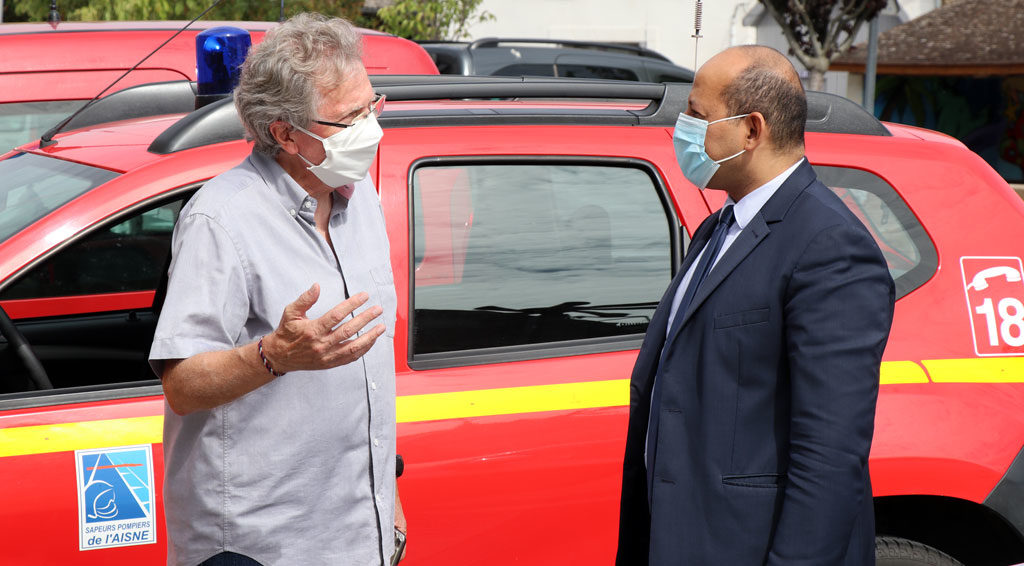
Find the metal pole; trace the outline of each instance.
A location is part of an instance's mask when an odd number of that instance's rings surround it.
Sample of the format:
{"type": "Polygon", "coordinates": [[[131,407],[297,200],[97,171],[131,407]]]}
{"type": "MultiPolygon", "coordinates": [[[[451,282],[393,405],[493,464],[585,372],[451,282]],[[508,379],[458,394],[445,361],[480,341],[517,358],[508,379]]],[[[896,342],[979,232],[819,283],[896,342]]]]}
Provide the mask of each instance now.
{"type": "Polygon", "coordinates": [[[874,115],[876,82],[877,60],[877,48],[879,29],[878,16],[876,15],[869,24],[869,31],[868,54],[865,69],[864,81],[863,108],[874,115]]]}

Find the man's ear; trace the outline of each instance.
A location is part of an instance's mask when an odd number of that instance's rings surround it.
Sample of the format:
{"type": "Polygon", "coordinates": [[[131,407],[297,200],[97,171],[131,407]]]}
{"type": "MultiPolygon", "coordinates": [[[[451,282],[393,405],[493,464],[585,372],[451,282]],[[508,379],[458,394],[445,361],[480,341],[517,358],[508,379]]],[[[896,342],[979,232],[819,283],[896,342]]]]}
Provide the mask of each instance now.
{"type": "Polygon", "coordinates": [[[298,146],[295,137],[298,130],[283,121],[279,120],[272,123],[269,128],[271,134],[284,152],[294,155],[298,153],[298,146]]]}
{"type": "Polygon", "coordinates": [[[751,113],[744,119],[747,129],[745,138],[744,149],[750,151],[763,144],[769,143],[769,134],[766,122],[762,114],[756,111],[751,113]]]}

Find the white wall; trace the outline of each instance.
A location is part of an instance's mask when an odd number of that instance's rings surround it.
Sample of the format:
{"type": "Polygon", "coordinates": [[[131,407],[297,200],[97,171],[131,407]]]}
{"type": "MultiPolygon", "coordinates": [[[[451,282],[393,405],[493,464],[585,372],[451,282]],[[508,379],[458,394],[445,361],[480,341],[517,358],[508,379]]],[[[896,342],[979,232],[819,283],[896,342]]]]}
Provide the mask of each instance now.
{"type": "Polygon", "coordinates": [[[899,13],[901,20],[906,21],[916,18],[932,10],[942,6],[944,0],[899,0],[899,13]]]}
{"type": "MultiPolygon", "coordinates": [[[[638,44],[660,52],[682,67],[694,68],[695,40],[691,37],[694,32],[694,9],[696,0],[484,0],[481,7],[495,15],[496,20],[473,26],[470,30],[472,40],[490,36],[552,39],[567,39],[638,44]]],[[[753,43],[756,38],[755,28],[742,26],[741,19],[758,0],[703,0],[702,35],[696,51],[698,66],[719,51],[731,45],[753,43]]]]}

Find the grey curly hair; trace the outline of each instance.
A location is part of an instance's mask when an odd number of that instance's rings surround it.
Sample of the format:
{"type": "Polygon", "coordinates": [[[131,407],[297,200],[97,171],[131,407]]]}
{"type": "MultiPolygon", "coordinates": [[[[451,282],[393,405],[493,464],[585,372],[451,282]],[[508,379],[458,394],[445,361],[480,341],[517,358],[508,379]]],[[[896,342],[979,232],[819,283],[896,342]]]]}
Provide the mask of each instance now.
{"type": "Polygon", "coordinates": [[[308,127],[314,118],[321,101],[320,91],[337,87],[346,76],[351,65],[361,64],[362,47],[360,34],[349,21],[341,18],[331,18],[315,13],[300,13],[269,31],[262,42],[251,49],[243,65],[240,81],[234,92],[234,103],[247,133],[247,139],[255,142],[255,150],[274,157],[280,149],[270,130],[270,125],[277,121],[308,127]]]}

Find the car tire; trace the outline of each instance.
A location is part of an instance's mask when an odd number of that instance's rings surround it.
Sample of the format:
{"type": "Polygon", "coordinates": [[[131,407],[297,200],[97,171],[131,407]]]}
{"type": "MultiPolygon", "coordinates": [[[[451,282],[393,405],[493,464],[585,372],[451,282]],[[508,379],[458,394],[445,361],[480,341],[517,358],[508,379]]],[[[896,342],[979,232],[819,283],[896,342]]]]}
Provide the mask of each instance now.
{"type": "Polygon", "coordinates": [[[963,566],[963,564],[950,556],[934,548],[918,542],[898,537],[876,537],[875,542],[876,566],[963,566]]]}

